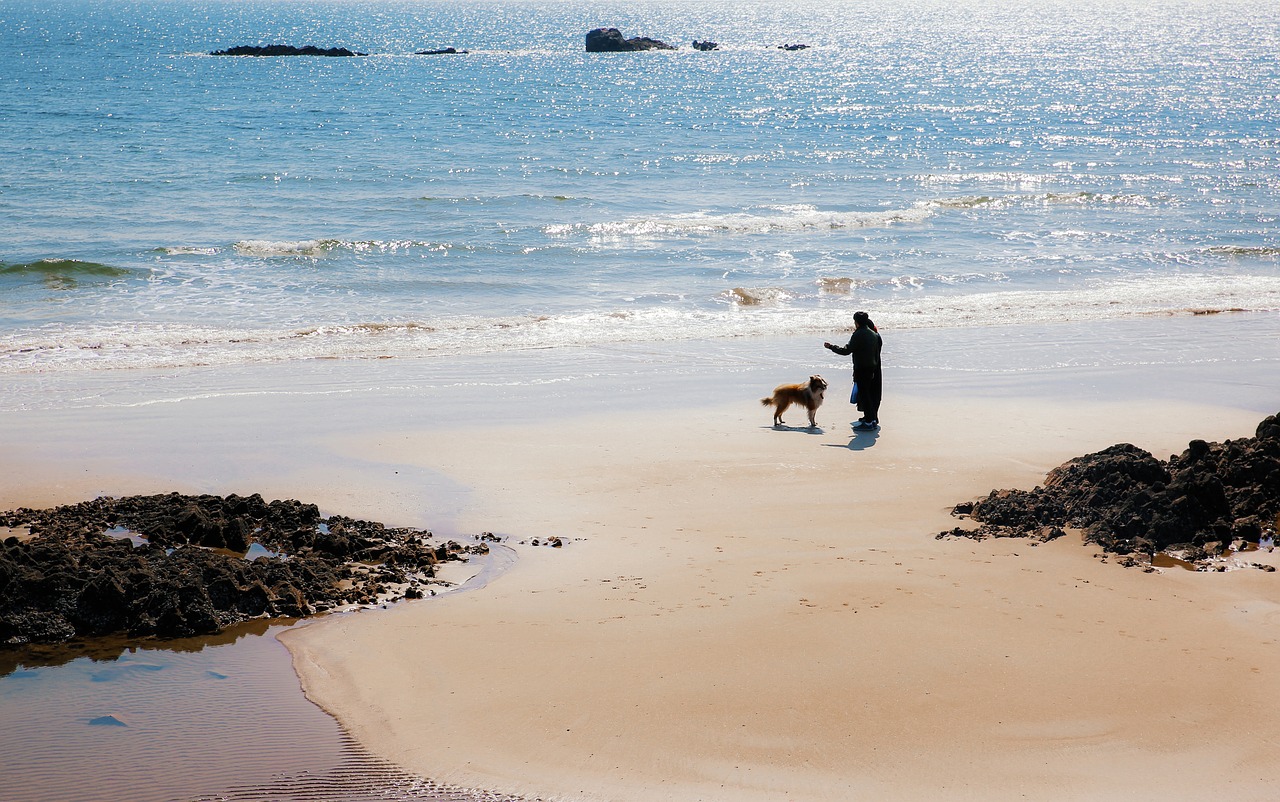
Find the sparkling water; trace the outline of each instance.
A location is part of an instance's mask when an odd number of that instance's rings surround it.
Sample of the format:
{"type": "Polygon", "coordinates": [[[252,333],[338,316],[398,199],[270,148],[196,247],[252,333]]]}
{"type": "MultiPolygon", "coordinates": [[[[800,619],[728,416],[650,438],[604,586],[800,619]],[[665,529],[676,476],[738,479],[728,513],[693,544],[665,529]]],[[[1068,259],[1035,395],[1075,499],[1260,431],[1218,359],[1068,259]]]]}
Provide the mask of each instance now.
{"type": "Polygon", "coordinates": [[[1115,319],[1224,310],[1280,311],[1280,5],[1266,2],[719,2],[172,2],[0,0],[0,373],[9,375],[475,353],[609,343],[629,345],[846,330],[857,308],[891,329],[1115,319]],[[675,51],[588,55],[583,35],[602,25],[680,45],[675,51]],[[352,48],[364,57],[212,57],[210,50],[271,43],[352,48]],[[716,51],[694,51],[693,39],[718,41],[716,51]],[[466,54],[414,55],[452,45],[466,54]]]}

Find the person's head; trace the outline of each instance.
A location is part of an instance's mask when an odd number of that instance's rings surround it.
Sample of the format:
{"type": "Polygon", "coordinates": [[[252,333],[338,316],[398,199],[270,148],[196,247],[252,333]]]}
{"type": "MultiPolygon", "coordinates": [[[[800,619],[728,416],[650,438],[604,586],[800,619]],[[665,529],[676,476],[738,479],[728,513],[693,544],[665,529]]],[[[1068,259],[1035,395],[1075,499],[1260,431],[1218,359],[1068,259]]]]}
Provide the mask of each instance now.
{"type": "Polygon", "coordinates": [[[870,327],[873,331],[877,329],[866,311],[859,311],[854,314],[853,318],[856,328],[863,328],[870,327]]]}

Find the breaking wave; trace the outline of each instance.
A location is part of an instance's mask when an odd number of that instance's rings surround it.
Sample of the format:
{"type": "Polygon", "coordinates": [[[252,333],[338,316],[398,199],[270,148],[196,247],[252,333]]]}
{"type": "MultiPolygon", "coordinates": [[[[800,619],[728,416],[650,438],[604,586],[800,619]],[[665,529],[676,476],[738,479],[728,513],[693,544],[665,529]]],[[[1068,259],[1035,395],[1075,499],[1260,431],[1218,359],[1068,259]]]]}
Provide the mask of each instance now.
{"type": "Polygon", "coordinates": [[[584,234],[597,238],[632,238],[728,234],[739,235],[884,227],[895,224],[923,222],[933,214],[930,210],[923,208],[883,211],[830,211],[807,205],[771,207],[772,214],[737,213],[715,214],[701,212],[662,217],[588,223],[556,224],[543,227],[548,236],[561,237],[584,234]]]}
{"type": "Polygon", "coordinates": [[[943,286],[930,290],[915,286],[867,286],[853,279],[824,278],[808,296],[782,288],[733,288],[700,307],[666,304],[634,308],[499,317],[462,315],[410,321],[373,321],[276,328],[165,323],[57,324],[0,333],[0,375],[56,371],[187,367],[327,359],[377,359],[486,354],[501,340],[504,351],[632,343],[652,343],[814,333],[845,328],[856,308],[873,307],[880,326],[917,329],[1119,319],[1156,315],[1185,316],[1230,312],[1280,311],[1280,276],[1227,277],[1204,274],[1171,278],[1133,277],[1097,281],[1084,288],[1065,290],[998,290],[958,294],[943,286]]]}
{"type": "Polygon", "coordinates": [[[792,293],[784,289],[768,287],[762,288],[748,288],[739,287],[724,291],[720,297],[727,300],[736,306],[749,307],[771,305],[787,300],[793,297],[792,293]]]}
{"type": "Polygon", "coordinates": [[[308,240],[244,240],[234,243],[232,247],[238,255],[254,257],[302,257],[314,259],[322,258],[334,252],[362,253],[395,253],[413,250],[449,250],[450,244],[415,240],[368,240],[312,239],[308,240]]]}
{"type": "Polygon", "coordinates": [[[223,252],[222,247],[212,246],[205,247],[197,246],[163,246],[155,249],[155,252],[167,255],[180,256],[212,256],[223,252]]]}
{"type": "Polygon", "coordinates": [[[850,277],[820,277],[815,283],[819,292],[823,294],[836,295],[848,295],[856,290],[873,286],[875,282],[865,279],[857,279],[850,277]]]}
{"type": "MultiPolygon", "coordinates": [[[[1104,193],[1088,191],[1054,192],[1017,192],[1006,195],[977,195],[936,198],[921,202],[923,208],[962,209],[976,209],[980,208],[1003,209],[1014,207],[1034,207],[1064,205],[1079,205],[1122,206],[1145,208],[1169,202],[1169,197],[1158,194],[1150,196],[1136,193],[1104,193]]],[[[1007,175],[1002,180],[1007,179],[1014,183],[1024,184],[1028,181],[1013,181],[1007,175]]]]}
{"type": "Polygon", "coordinates": [[[0,263],[0,276],[32,276],[50,278],[75,278],[86,277],[109,278],[130,275],[133,271],[128,269],[95,262],[70,259],[47,258],[25,263],[0,263]]]}
{"type": "Polygon", "coordinates": [[[1212,246],[1205,249],[1205,253],[1216,255],[1236,257],[1271,257],[1280,256],[1280,246],[1248,246],[1223,245],[1219,246],[1212,246]]]}

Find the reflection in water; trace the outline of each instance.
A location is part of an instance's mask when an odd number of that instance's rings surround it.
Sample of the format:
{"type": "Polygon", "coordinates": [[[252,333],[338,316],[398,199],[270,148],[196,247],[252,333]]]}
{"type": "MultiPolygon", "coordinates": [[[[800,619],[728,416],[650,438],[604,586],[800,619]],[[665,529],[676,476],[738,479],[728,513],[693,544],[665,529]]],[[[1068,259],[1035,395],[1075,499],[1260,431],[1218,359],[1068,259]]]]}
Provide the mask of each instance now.
{"type": "Polygon", "coordinates": [[[1156,568],[1176,568],[1197,572],[1220,572],[1249,567],[1275,571],[1274,559],[1269,556],[1275,549],[1274,536],[1269,534],[1257,542],[1237,541],[1219,551],[1207,551],[1202,548],[1173,549],[1154,553],[1150,564],[1156,568]],[[1254,561],[1261,559],[1261,563],[1254,561]]]}
{"type": "MultiPolygon", "coordinates": [[[[254,540],[245,552],[234,551],[218,548],[206,549],[212,552],[241,557],[247,561],[252,561],[260,557],[266,557],[272,560],[287,560],[289,555],[271,550],[254,540]]],[[[136,548],[147,546],[150,542],[147,536],[134,531],[122,526],[116,526],[103,531],[107,537],[118,540],[128,540],[136,548]]],[[[323,533],[328,533],[328,526],[322,523],[316,528],[323,533]]],[[[166,554],[172,553],[173,549],[168,548],[166,554]]],[[[192,546],[188,544],[192,548],[206,548],[201,546],[192,546]]]]}
{"type": "Polygon", "coordinates": [[[1198,570],[1194,563],[1173,556],[1165,552],[1158,552],[1153,555],[1151,563],[1153,567],[1160,568],[1181,568],[1185,570],[1194,571],[1198,570]]]}
{"type": "Polygon", "coordinates": [[[272,629],[294,624],[295,619],[256,619],[231,626],[219,633],[198,637],[166,640],[142,639],[122,635],[97,638],[62,644],[31,644],[15,649],[0,650],[0,677],[8,676],[21,667],[28,669],[63,665],[81,658],[96,662],[115,661],[127,653],[150,652],[199,652],[206,648],[234,643],[242,637],[261,635],[272,629]]]}
{"type": "MultiPolygon", "coordinates": [[[[498,802],[514,798],[443,786],[409,774],[363,751],[330,717],[304,697],[286,649],[275,636],[295,622],[255,620],[208,637],[163,641],[137,641],[122,637],[0,651],[0,794],[6,802],[121,802],[374,802],[498,802]]],[[[478,587],[515,557],[500,546],[494,550],[506,561],[486,560],[464,588],[478,587]]]]}
{"type": "Polygon", "coordinates": [[[123,526],[115,526],[104,531],[104,534],[110,538],[117,539],[129,540],[135,548],[146,546],[149,543],[146,537],[123,526]]]}
{"type": "Polygon", "coordinates": [[[269,549],[257,542],[253,542],[247,551],[244,555],[244,559],[248,561],[252,561],[260,557],[265,557],[271,560],[287,560],[289,556],[269,549]]]}
{"type": "Polygon", "coordinates": [[[18,655],[4,652],[6,677],[0,680],[0,770],[6,802],[47,802],[51,800],[169,802],[209,794],[236,783],[266,783],[285,769],[323,772],[340,760],[345,745],[335,721],[303,698],[287,652],[272,634],[283,625],[258,622],[209,639],[146,644],[100,641],[72,646],[31,648],[18,655]]]}

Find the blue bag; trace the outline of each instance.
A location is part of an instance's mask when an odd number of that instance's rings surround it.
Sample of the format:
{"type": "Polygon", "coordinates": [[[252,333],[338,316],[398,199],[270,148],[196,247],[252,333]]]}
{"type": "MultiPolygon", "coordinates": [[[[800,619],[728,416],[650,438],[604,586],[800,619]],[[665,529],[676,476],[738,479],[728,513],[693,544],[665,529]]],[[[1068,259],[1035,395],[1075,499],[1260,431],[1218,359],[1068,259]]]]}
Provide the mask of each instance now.
{"type": "Polygon", "coordinates": [[[856,404],[858,400],[858,387],[855,381],[852,386],[850,401],[851,404],[856,404]]]}

